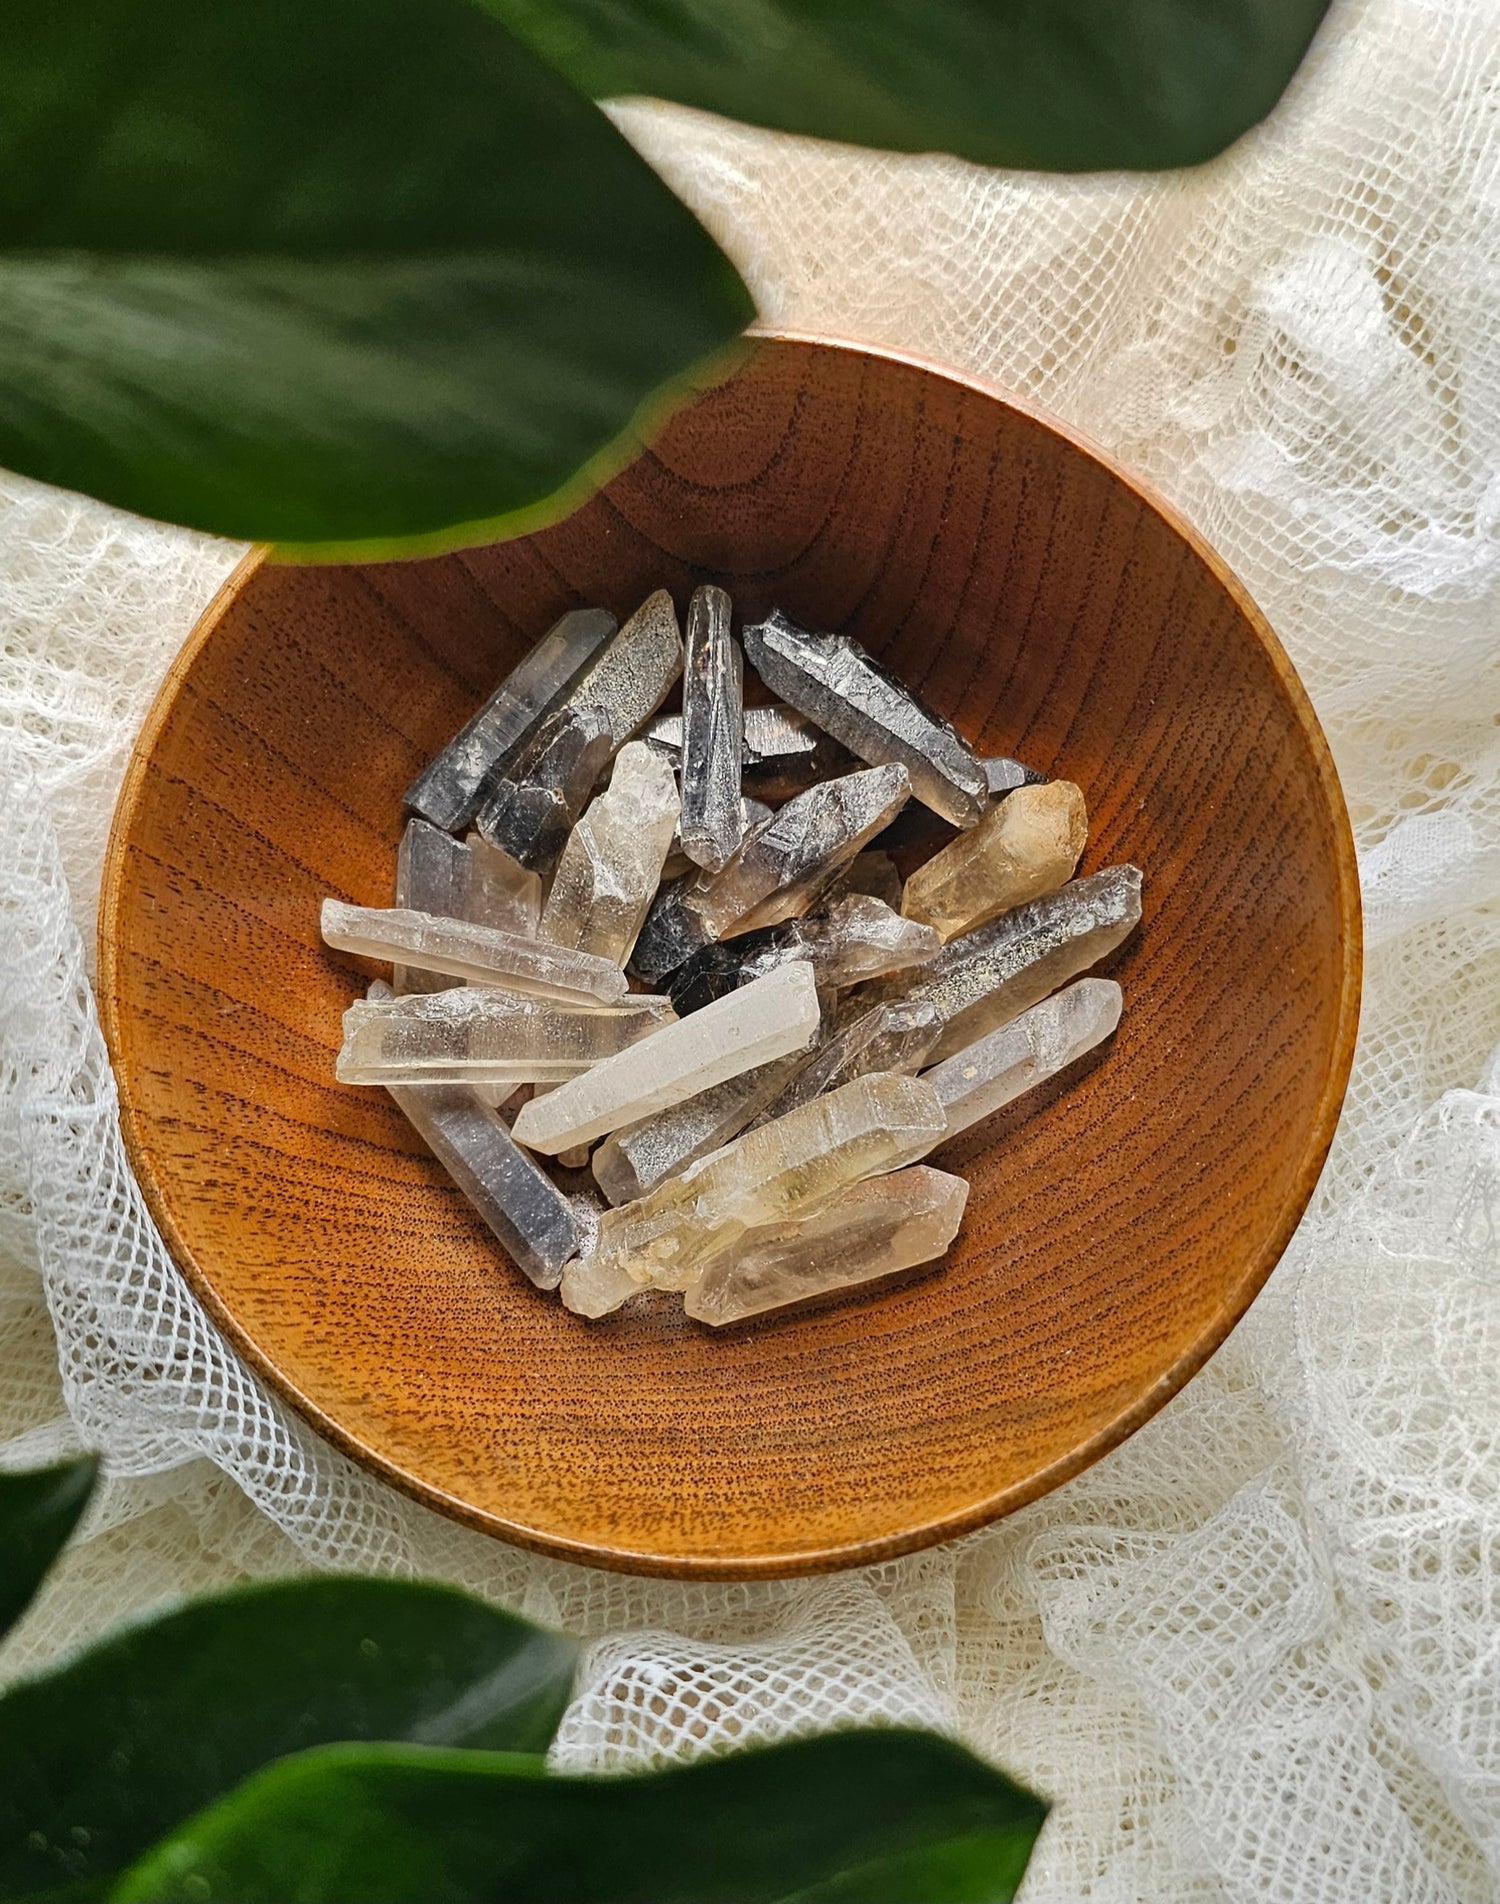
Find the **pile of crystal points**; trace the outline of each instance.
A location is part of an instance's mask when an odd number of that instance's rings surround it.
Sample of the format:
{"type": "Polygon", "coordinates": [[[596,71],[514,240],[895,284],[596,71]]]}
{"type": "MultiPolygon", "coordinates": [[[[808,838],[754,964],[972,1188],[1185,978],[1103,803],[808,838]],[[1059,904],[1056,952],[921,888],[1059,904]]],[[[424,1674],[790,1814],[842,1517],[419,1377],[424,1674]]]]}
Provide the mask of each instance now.
{"type": "Polygon", "coordinates": [[[940,1146],[1078,1060],[1115,1030],[1122,1003],[1116,983],[1079,976],[1132,932],[1140,917],[1141,873],[1128,864],[1074,877],[1088,834],[1083,792],[1004,757],[985,758],[847,634],[811,632],[779,611],[735,634],[729,595],[705,585],[688,602],[685,638],[670,593],[657,590],[622,627],[601,608],[566,613],[411,785],[389,908],[324,901],[321,930],[328,945],[392,965],[346,1013],[338,1079],[386,1089],[527,1277],[581,1316],[602,1317],[648,1289],[680,1291],[689,1317],[716,1326],[870,1284],[943,1257],[963,1219],[968,1183],[923,1161],[940,1146]]]}

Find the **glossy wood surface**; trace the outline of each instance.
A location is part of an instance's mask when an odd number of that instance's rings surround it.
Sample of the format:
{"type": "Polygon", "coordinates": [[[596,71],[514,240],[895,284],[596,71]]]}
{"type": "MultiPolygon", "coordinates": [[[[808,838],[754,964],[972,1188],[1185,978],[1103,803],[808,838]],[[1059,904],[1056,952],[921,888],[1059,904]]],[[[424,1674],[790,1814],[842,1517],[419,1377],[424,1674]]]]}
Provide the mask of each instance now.
{"type": "Polygon", "coordinates": [[[1282,1252],[1320,1171],[1347,1078],[1358,1008],[1360,917],[1351,840],[1328,750],[1284,654],[1233,578],[1160,502],[1058,426],[974,383],[877,351],[777,338],[678,416],[657,443],[566,522],[512,543],[417,563],[314,570],[246,564],[184,650],[141,737],[116,817],[101,914],[101,1000],[131,1154],[153,1210],[188,1280],[251,1364],[334,1442],[431,1505],[531,1546],[608,1566],[721,1577],[821,1570],[905,1551],[989,1521],[1072,1475],[1149,1417],[1225,1338],[1282,1252]],[[390,903],[403,787],[561,610],[600,601],[622,616],[663,583],[680,601],[702,580],[724,583],[744,616],[780,605],[811,625],[849,628],[978,743],[1080,782],[1092,815],[1084,872],[1128,857],[1146,871],[1144,926],[1107,966],[1125,989],[1124,1023],[1104,1058],[967,1134],[933,1159],[973,1182],[965,1225],[943,1269],[871,1300],[713,1335],[664,1298],[599,1325],[575,1319],[511,1268],[383,1093],[333,1082],[341,1013],[369,971],[318,943],[319,899],[390,903]]]}

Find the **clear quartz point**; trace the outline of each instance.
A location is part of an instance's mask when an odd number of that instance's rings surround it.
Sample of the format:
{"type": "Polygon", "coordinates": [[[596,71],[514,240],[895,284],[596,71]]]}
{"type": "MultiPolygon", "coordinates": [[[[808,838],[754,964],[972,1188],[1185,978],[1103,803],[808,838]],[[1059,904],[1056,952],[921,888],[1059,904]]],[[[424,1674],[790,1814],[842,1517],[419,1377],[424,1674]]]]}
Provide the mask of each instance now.
{"type": "Polygon", "coordinates": [[[881,900],[865,894],[849,894],[806,916],[703,947],[667,975],[665,986],[680,1016],[686,1016],[782,964],[801,958],[811,963],[820,989],[836,990],[932,960],[941,948],[934,930],[904,919],[881,900]]]}
{"type": "Polygon", "coordinates": [[[667,589],[656,590],[620,629],[568,695],[568,706],[589,706],[604,714],[611,737],[610,754],[616,751],[652,718],[683,671],[683,645],[673,600],[667,589]]]}
{"type": "Polygon", "coordinates": [[[701,921],[710,939],[781,922],[807,912],[835,877],[889,821],[911,794],[905,767],[894,765],[871,768],[823,782],[791,800],[746,838],[739,850],[717,873],[706,875],[683,893],[683,906],[701,921]]]}
{"type": "Polygon", "coordinates": [[[1058,1073],[1111,1035],[1119,1023],[1122,1007],[1121,989],[1115,981],[1085,978],[1024,1011],[1018,1018],[961,1049],[922,1075],[943,1102],[946,1119],[945,1137],[953,1137],[1058,1073]]]}
{"type": "Polygon", "coordinates": [[[650,1116],[740,1074],[805,1047],[816,1033],[822,1016],[811,969],[805,963],[785,966],[695,1015],[691,1025],[673,1023],[521,1109],[514,1127],[517,1140],[552,1155],[650,1116]]]}
{"type": "Polygon", "coordinates": [[[606,1314],[644,1286],[687,1290],[716,1256],[735,1247],[748,1230],[789,1221],[818,1209],[855,1182],[916,1160],[939,1140],[945,1123],[940,1100],[920,1079],[873,1073],[818,1099],[704,1157],[639,1200],[605,1212],[595,1249],[566,1266],[561,1287],[565,1306],[588,1317],[606,1314]]]}
{"type": "MultiPolygon", "coordinates": [[[[539,1289],[556,1289],[563,1265],[588,1239],[569,1202],[530,1156],[516,1144],[500,1118],[463,1085],[387,1085],[393,1100],[518,1266],[539,1289]]],[[[389,988],[378,982],[368,992],[375,1003],[390,996],[389,988]]]]}
{"type": "Polygon", "coordinates": [[[595,1150],[591,1163],[595,1179],[611,1206],[643,1196],[667,1177],[678,1174],[698,1158],[724,1145],[746,1128],[778,1094],[804,1064],[804,1054],[797,1052],[751,1070],[690,1098],[650,1118],[616,1131],[595,1150]]]}
{"type": "Polygon", "coordinates": [[[647,744],[632,741],[617,755],[608,788],[594,798],[566,841],[540,921],[540,938],[623,966],[656,892],[678,814],[678,797],[672,768],[647,744]]]}
{"type": "Polygon", "coordinates": [[[871,1006],[828,1040],[791,1076],[782,1092],[760,1113],[759,1123],[767,1122],[863,1075],[874,1072],[909,1074],[918,1072],[937,1043],[943,1029],[942,1017],[930,1003],[891,1002],[871,1006]]]}
{"type": "Polygon", "coordinates": [[[774,1309],[854,1289],[943,1256],[960,1228],[969,1190],[966,1180],[920,1164],[851,1187],[814,1214],[797,1221],[750,1230],[735,1250],[716,1257],[685,1293],[686,1314],[711,1326],[725,1326],[774,1309]]]}
{"type": "Polygon", "coordinates": [[[670,1007],[662,1000],[641,995],[612,1007],[586,1009],[486,986],[354,1004],[343,1015],[343,1040],[335,1075],[345,1083],[384,1085],[395,1083],[464,1083],[503,1087],[502,1103],[519,1083],[567,1080],[622,1051],[671,1020],[670,1007]]]}
{"type": "Polygon", "coordinates": [[[476,811],[483,782],[509,762],[529,738],[537,723],[560,702],[617,629],[615,617],[601,608],[585,608],[564,614],[510,673],[491,697],[416,779],[405,795],[405,804],[420,817],[445,830],[456,831],[467,825],[476,811]]]}
{"type": "Polygon", "coordinates": [[[493,928],[410,910],[365,908],[325,898],[321,915],[322,938],[333,948],[377,959],[394,961],[466,980],[572,1003],[611,1003],[623,997],[628,987],[619,967],[602,959],[493,928]]]}
{"type": "Polygon", "coordinates": [[[683,678],[681,845],[689,859],[709,871],[717,871],[740,846],[743,833],[741,774],[743,747],[743,668],[741,652],[731,633],[731,601],[726,591],[707,584],[694,592],[689,607],[683,678]]]}
{"type": "Polygon", "coordinates": [[[979,825],[962,833],[907,878],[901,907],[904,916],[933,927],[946,942],[972,930],[1003,912],[1057,889],[1072,877],[1087,840],[1087,816],[1083,793],[1071,782],[1062,780],[1022,787],[991,808],[979,825]]]}
{"type": "Polygon", "coordinates": [[[949,943],[904,989],[897,978],[879,981],[880,988],[893,987],[909,1002],[931,1002],[945,1019],[945,1030],[932,1056],[939,1061],[1016,1017],[1098,961],[1127,937],[1140,920],[1142,875],[1134,865],[1124,864],[1075,880],[949,943]]]}
{"type": "Polygon", "coordinates": [[[764,621],[743,630],[745,653],[765,684],[859,757],[876,765],[898,763],[908,771],[913,795],[961,828],[978,823],[990,799],[985,773],[973,751],[952,726],[929,708],[846,634],[811,633],[777,610],[764,621]]]}
{"type": "Polygon", "coordinates": [[[528,745],[505,771],[487,782],[474,821],[482,838],[533,871],[550,871],[596,782],[615,749],[608,714],[592,706],[569,703],[545,718],[528,745]]]}

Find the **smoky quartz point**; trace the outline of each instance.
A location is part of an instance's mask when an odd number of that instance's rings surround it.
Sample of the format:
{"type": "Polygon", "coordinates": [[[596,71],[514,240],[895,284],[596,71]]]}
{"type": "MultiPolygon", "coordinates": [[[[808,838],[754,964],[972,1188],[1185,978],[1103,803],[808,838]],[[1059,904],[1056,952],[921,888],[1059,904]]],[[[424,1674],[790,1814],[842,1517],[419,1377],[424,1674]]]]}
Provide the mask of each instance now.
{"type": "Polygon", "coordinates": [[[905,916],[931,926],[947,941],[969,932],[1003,912],[1060,887],[1071,878],[1087,841],[1087,816],[1083,795],[1075,784],[1063,780],[1020,788],[991,808],[979,825],[961,834],[911,875],[905,886],[901,910],[905,916]]]}
{"type": "Polygon", "coordinates": [[[943,1256],[961,1225],[969,1191],[966,1180],[922,1164],[854,1185],[810,1217],[749,1231],[735,1250],[716,1257],[685,1293],[686,1314],[716,1328],[791,1304],[799,1304],[868,1284],[943,1256]]]}
{"type": "Polygon", "coordinates": [[[731,633],[731,600],[725,591],[707,584],[694,592],[689,607],[684,667],[681,760],[681,846],[690,860],[709,871],[717,871],[740,846],[743,830],[741,776],[743,745],[743,685],[741,652],[731,633]]]}
{"type": "Polygon", "coordinates": [[[939,1061],[1018,1016],[1117,947],[1140,921],[1142,875],[1137,867],[1124,863],[1072,882],[950,942],[904,989],[898,980],[879,980],[879,988],[895,987],[908,1002],[932,1002],[944,1019],[945,1029],[933,1055],[939,1061]]]}
{"type": "Polygon", "coordinates": [[[671,595],[663,588],[653,593],[623,626],[569,693],[567,704],[575,708],[592,707],[604,716],[609,728],[611,756],[652,718],[683,671],[683,644],[671,595]]]}
{"type": "Polygon", "coordinates": [[[690,872],[662,888],[649,908],[629,960],[630,973],[646,984],[658,984],[712,940],[703,922],[687,908],[686,897],[699,875],[690,872]]]}
{"type": "MultiPolygon", "coordinates": [[[[390,1085],[386,1087],[395,1103],[515,1262],[540,1290],[557,1288],[564,1263],[580,1250],[586,1235],[568,1201],[535,1162],[514,1141],[500,1118],[462,1085],[390,1085]]],[[[378,982],[368,992],[376,1003],[389,996],[389,988],[378,982]]]]}
{"type": "Polygon", "coordinates": [[[597,708],[569,704],[548,717],[510,768],[487,783],[474,823],[483,839],[529,868],[544,874],[552,869],[592,789],[613,753],[612,729],[607,715],[597,708]]]}
{"type": "Polygon", "coordinates": [[[705,946],[665,975],[664,987],[682,1018],[783,964],[805,958],[812,966],[820,989],[835,990],[924,963],[936,957],[941,943],[933,929],[905,920],[883,901],[866,894],[849,894],[811,914],[705,946]]]}
{"type": "Polygon", "coordinates": [[[711,940],[781,922],[808,912],[835,877],[889,820],[910,795],[910,782],[903,766],[887,765],[863,770],[822,783],[795,797],[747,837],[737,853],[715,874],[706,875],[683,893],[683,905],[702,922],[711,940]]]}
{"type": "Polygon", "coordinates": [[[743,640],[747,656],[767,686],[859,757],[875,765],[898,764],[907,770],[914,796],[961,828],[977,823],[990,800],[986,775],[973,751],[952,726],[929,708],[846,634],[811,633],[778,610],[764,621],[744,628],[743,640]]]}
{"type": "Polygon", "coordinates": [[[482,707],[415,780],[405,796],[406,805],[421,818],[446,831],[457,831],[469,823],[478,807],[483,782],[506,765],[523,746],[540,720],[561,702],[616,630],[616,618],[603,609],[587,608],[565,613],[530,651],[482,707]]]}

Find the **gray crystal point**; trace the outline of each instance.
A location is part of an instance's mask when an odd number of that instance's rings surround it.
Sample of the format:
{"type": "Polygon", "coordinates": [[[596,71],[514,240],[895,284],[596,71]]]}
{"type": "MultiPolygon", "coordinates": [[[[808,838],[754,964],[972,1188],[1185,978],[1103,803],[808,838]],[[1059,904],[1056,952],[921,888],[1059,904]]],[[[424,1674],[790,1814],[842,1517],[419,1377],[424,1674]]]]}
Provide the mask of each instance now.
{"type": "Polygon", "coordinates": [[[742,631],[746,654],[766,684],[859,757],[876,765],[896,763],[906,768],[915,797],[960,827],[977,823],[989,801],[986,774],[972,750],[951,725],[923,703],[846,634],[811,634],[778,610],[765,620],[742,631]]]}
{"type": "Polygon", "coordinates": [[[784,1087],[806,1060],[800,1051],[746,1072],[608,1137],[592,1155],[593,1175],[611,1206],[623,1204],[641,1196],[738,1135],[784,1087]]]}
{"type": "Polygon", "coordinates": [[[919,1165],[854,1185],[812,1216],[747,1232],[737,1249],[714,1260],[685,1294],[685,1313],[701,1322],[720,1327],[793,1303],[800,1304],[876,1281],[944,1255],[959,1228],[970,1188],[965,1180],[927,1166],[919,1165]]]}
{"type": "MultiPolygon", "coordinates": [[[[1142,874],[1127,863],[1076,880],[949,943],[901,994],[908,1002],[931,1002],[944,1018],[946,1028],[932,1056],[939,1061],[1018,1016],[1096,962],[1126,938],[1140,920],[1142,874]]],[[[884,980],[881,987],[897,987],[900,981],[884,980]]]]}
{"type": "MultiPolygon", "coordinates": [[[[539,1289],[556,1289],[564,1265],[588,1240],[568,1201],[540,1168],[514,1141],[498,1116],[465,1087],[456,1085],[387,1085],[390,1096],[520,1268],[539,1289]]],[[[378,982],[368,990],[372,1002],[390,997],[389,988],[378,982]]]]}
{"type": "Polygon", "coordinates": [[[985,773],[988,789],[992,798],[1000,798],[1024,786],[1045,784],[1047,776],[1017,760],[1007,757],[982,757],[980,763],[985,773]]]}
{"type": "Polygon", "coordinates": [[[456,831],[472,820],[484,780],[505,766],[529,737],[537,722],[564,698],[616,629],[616,618],[603,609],[587,608],[565,613],[530,651],[452,741],[428,765],[409,788],[404,799],[413,812],[444,830],[456,831]]]}
{"type": "Polygon", "coordinates": [[[475,822],[481,838],[537,872],[551,871],[597,779],[616,749],[610,719],[605,712],[592,706],[571,703],[546,718],[524,750],[505,772],[487,783],[475,822]]]}
{"type": "Polygon", "coordinates": [[[726,591],[706,584],[695,591],[689,606],[683,689],[680,840],[685,854],[698,865],[714,872],[739,848],[743,832],[740,782],[743,740],[743,694],[741,653],[731,634],[731,603],[726,591]]]}
{"type": "Polygon", "coordinates": [[[941,943],[936,932],[903,919],[881,900],[864,894],[849,894],[806,916],[706,946],[666,976],[665,987],[679,1016],[686,1016],[791,960],[805,959],[812,964],[819,989],[838,989],[924,963],[935,957],[941,943]]]}
{"type": "Polygon", "coordinates": [[[1122,991],[1115,981],[1085,978],[1035,1005],[1008,1024],[967,1045],[923,1075],[938,1094],[947,1117],[946,1139],[960,1133],[1066,1068],[1108,1037],[1120,1022],[1122,991]]]}
{"type": "Polygon", "coordinates": [[[629,963],[629,971],[644,983],[656,985],[711,940],[705,925],[685,905],[685,896],[696,881],[697,874],[689,874],[663,887],[652,904],[638,935],[629,963]]]}
{"type": "Polygon", "coordinates": [[[903,766],[887,764],[826,781],[795,797],[747,837],[738,852],[716,874],[706,875],[683,894],[685,907],[704,923],[707,937],[715,939],[796,917],[808,911],[838,874],[887,823],[909,796],[911,783],[903,766]]]}
{"type": "Polygon", "coordinates": [[[611,755],[651,719],[683,671],[683,646],[672,598],[664,588],[653,593],[626,623],[568,695],[569,706],[592,706],[606,715],[611,735],[611,755]]]}
{"type": "Polygon", "coordinates": [[[758,1122],[767,1122],[867,1073],[911,1074],[918,1071],[934,1048],[944,1028],[940,1013],[929,1002],[895,1002],[872,1006],[829,1040],[794,1074],[781,1093],[760,1114],[758,1122]]]}

